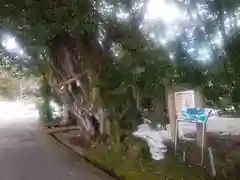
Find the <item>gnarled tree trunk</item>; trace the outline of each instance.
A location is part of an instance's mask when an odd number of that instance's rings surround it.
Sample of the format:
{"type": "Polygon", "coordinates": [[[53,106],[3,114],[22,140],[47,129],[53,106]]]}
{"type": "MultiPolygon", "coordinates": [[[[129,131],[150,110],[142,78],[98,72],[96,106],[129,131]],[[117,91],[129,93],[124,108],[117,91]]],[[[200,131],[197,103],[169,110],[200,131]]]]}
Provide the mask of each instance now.
{"type": "MultiPolygon", "coordinates": [[[[94,113],[92,112],[93,102],[92,96],[93,88],[91,83],[91,79],[90,75],[87,71],[83,58],[79,58],[81,49],[77,49],[77,40],[73,38],[67,33],[64,33],[59,35],[52,39],[50,46],[50,52],[52,71],[53,71],[52,76],[56,81],[57,85],[54,86],[55,90],[59,92],[62,101],[65,106],[76,117],[78,124],[82,127],[81,132],[82,136],[88,141],[97,133],[98,125],[100,123],[96,123],[96,119],[92,117],[94,117],[94,113]],[[59,91],[62,87],[63,92],[59,91]]],[[[68,123],[67,120],[68,116],[66,112],[64,119],[63,118],[64,123],[68,123]]]]}

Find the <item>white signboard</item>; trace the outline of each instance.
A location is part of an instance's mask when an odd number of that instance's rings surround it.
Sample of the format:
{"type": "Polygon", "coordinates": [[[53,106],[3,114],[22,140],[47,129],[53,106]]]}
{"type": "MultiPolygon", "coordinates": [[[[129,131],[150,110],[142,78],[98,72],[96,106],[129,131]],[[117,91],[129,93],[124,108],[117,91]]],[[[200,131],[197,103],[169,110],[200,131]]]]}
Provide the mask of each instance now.
{"type": "Polygon", "coordinates": [[[194,95],[194,91],[183,91],[181,92],[177,92],[173,95],[175,95],[175,102],[176,114],[178,117],[181,113],[181,111],[183,107],[188,108],[194,108],[195,106],[194,95]]]}

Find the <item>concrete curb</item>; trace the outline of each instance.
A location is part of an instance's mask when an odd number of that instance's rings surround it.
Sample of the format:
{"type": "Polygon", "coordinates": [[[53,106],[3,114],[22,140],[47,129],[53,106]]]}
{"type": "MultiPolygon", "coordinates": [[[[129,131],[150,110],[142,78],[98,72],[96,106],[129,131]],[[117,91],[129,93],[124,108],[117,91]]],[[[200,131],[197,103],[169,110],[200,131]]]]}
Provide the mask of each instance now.
{"type": "Polygon", "coordinates": [[[54,134],[56,133],[51,133],[53,134],[49,134],[53,139],[64,146],[73,151],[81,156],[84,156],[84,149],[80,148],[82,147],[75,146],[71,144],[66,140],[61,139],[54,134]]]}
{"type": "Polygon", "coordinates": [[[113,170],[110,170],[105,167],[102,165],[96,162],[94,162],[87,158],[84,154],[84,150],[82,148],[71,145],[69,142],[65,141],[63,141],[56,136],[53,134],[55,133],[49,134],[47,131],[46,127],[43,124],[42,127],[42,132],[49,137],[50,137],[51,141],[53,141],[58,145],[63,148],[72,152],[79,157],[83,159],[88,163],[98,169],[102,171],[107,174],[114,179],[118,180],[122,180],[125,178],[121,177],[120,177],[113,172],[113,170]]]}

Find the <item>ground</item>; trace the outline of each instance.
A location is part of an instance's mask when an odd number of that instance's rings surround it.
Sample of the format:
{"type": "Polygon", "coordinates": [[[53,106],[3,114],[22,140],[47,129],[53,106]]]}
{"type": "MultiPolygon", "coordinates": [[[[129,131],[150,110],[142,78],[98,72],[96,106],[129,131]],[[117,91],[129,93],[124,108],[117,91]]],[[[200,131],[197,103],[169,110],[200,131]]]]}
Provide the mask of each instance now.
{"type": "Polygon", "coordinates": [[[39,123],[31,118],[24,118],[12,120],[8,119],[1,119],[0,122],[0,179],[3,180],[82,180],[113,180],[111,177],[86,162],[82,159],[66,149],[60,147],[56,142],[45,135],[39,128],[39,123]]]}
{"type": "MultiPolygon", "coordinates": [[[[39,125],[39,122],[35,120],[37,113],[36,109],[30,110],[17,103],[10,102],[8,103],[0,103],[0,179],[3,180],[89,180],[114,180],[111,177],[89,164],[78,156],[60,145],[43,132],[39,125]]],[[[161,162],[153,162],[147,153],[148,162],[142,156],[143,153],[135,157],[136,151],[125,153],[111,152],[104,146],[101,154],[101,148],[93,148],[90,154],[90,159],[102,164],[110,169],[114,169],[118,174],[132,180],[135,179],[159,179],[159,177],[178,177],[176,179],[195,179],[199,179],[198,173],[199,169],[182,167],[175,162],[176,158],[172,156],[161,162]],[[130,161],[130,158],[134,159],[136,161],[130,161]],[[145,166],[141,165],[145,162],[145,166]]],[[[208,124],[208,130],[209,134],[215,134],[213,140],[208,141],[213,148],[218,166],[217,171],[220,175],[224,174],[224,179],[239,179],[238,174],[240,154],[239,148],[240,140],[239,136],[240,132],[239,126],[240,122],[238,118],[212,118],[208,124]]],[[[195,131],[195,124],[186,124],[182,126],[186,133],[195,131]]]]}
{"type": "MultiPolygon", "coordinates": [[[[220,135],[234,135],[232,136],[240,135],[240,118],[235,118],[217,117],[211,117],[208,122],[207,125],[207,131],[210,133],[212,133],[220,135]]],[[[191,123],[182,123],[181,122],[180,127],[184,134],[185,134],[197,131],[196,130],[196,125],[191,123]]]]}

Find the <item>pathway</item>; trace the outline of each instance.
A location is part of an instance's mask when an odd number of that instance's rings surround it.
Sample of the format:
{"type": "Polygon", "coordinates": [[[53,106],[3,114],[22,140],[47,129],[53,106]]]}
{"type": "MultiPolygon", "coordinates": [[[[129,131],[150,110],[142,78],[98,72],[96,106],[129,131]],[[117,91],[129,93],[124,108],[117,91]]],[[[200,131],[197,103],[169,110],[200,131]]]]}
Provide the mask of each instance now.
{"type": "Polygon", "coordinates": [[[113,179],[98,169],[97,169],[66,149],[59,147],[57,143],[43,135],[39,130],[37,121],[33,121],[25,119],[15,119],[14,121],[10,120],[0,120],[0,179],[3,180],[113,180],[113,179]]]}

